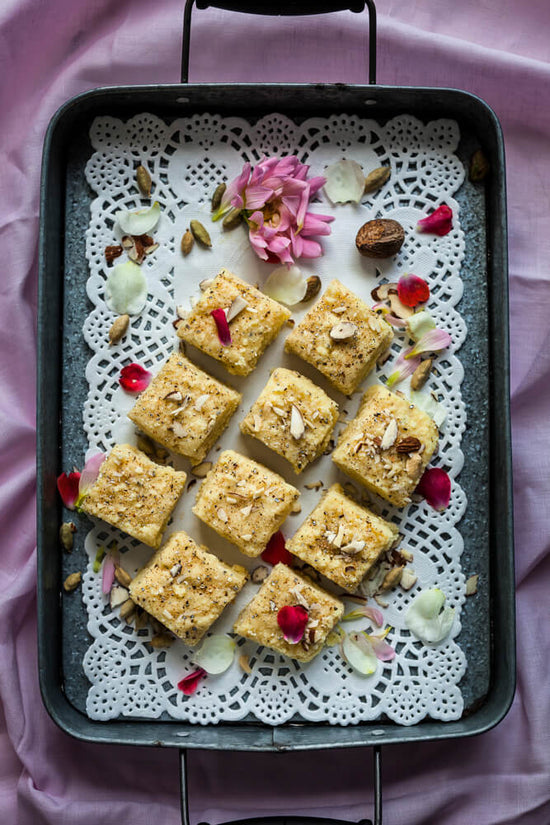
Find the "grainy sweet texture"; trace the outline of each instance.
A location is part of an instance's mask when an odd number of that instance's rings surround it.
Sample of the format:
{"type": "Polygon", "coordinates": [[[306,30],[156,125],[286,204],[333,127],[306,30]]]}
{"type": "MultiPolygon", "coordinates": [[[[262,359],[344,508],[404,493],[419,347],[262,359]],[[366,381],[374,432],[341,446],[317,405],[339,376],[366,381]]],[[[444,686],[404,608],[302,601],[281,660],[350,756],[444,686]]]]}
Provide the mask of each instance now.
{"type": "Polygon", "coordinates": [[[241,612],[234,626],[235,632],[298,661],[307,662],[313,659],[322,649],[328,635],[342,617],[344,608],[341,601],[286,565],[277,564],[252,600],[241,612]],[[287,642],[277,621],[278,611],[285,606],[307,605],[308,621],[305,630],[303,640],[295,644],[287,642]]]}
{"type": "Polygon", "coordinates": [[[287,549],[303,561],[352,594],[383,553],[389,549],[398,537],[397,527],[354,501],[344,493],[340,484],[333,484],[287,544],[287,549]]]}
{"type": "Polygon", "coordinates": [[[154,548],[158,548],[164,531],[174,508],[185,487],[186,474],[169,467],[160,466],[152,461],[143,453],[130,445],[115,445],[101,466],[98,477],[87,493],[82,506],[83,511],[90,515],[95,516],[120,529],[137,539],[154,548]]]}
{"type": "Polygon", "coordinates": [[[399,507],[405,507],[410,501],[410,497],[435,450],[438,442],[438,430],[431,417],[416,407],[407,399],[388,390],[380,384],[369,388],[364,394],[359,411],[343,432],[332,455],[332,459],[340,469],[378,495],[399,507]],[[408,445],[404,440],[413,438],[421,443],[412,450],[399,449],[408,445]]]}
{"type": "Polygon", "coordinates": [[[235,545],[248,556],[258,557],[265,548],[270,538],[283,523],[301,494],[280,476],[263,465],[232,450],[228,450],[221,453],[217,462],[201,485],[192,511],[195,515],[235,545]]]}
{"type": "Polygon", "coordinates": [[[381,318],[362,300],[337,279],[331,281],[322,297],[291,332],[285,342],[285,350],[296,355],[315,367],[341,392],[347,395],[352,394],[373,368],[378,358],[390,345],[393,339],[392,327],[381,318]]]}
{"type": "Polygon", "coordinates": [[[241,590],[248,578],[247,570],[239,566],[228,566],[184,532],[173,533],[164,546],[159,549],[144,568],[134,578],[130,586],[130,597],[188,645],[195,646],[241,590]]]}
{"type": "Polygon", "coordinates": [[[175,351],[164,364],[149,386],[139,397],[128,416],[144,433],[167,448],[187,458],[194,464],[200,463],[226,427],[231,417],[238,407],[241,399],[240,393],[218,381],[196,366],[181,353],[175,351]]]}
{"type": "Polygon", "coordinates": [[[260,395],[241,425],[241,431],[256,438],[289,462],[296,473],[300,473],[309,464],[321,455],[327,447],[338,416],[338,406],[324,391],[307,378],[297,372],[283,368],[277,368],[273,372],[260,395]]]}
{"type": "Polygon", "coordinates": [[[222,269],[213,280],[212,284],[205,290],[187,318],[183,319],[178,326],[178,335],[181,339],[223,363],[227,370],[233,374],[245,376],[253,371],[262,353],[277,336],[283,325],[291,316],[290,311],[229,271],[222,269]],[[234,300],[240,296],[246,303],[245,307],[229,324],[232,342],[225,347],[220,341],[214,319],[211,314],[213,310],[220,309],[229,310],[234,300]]]}

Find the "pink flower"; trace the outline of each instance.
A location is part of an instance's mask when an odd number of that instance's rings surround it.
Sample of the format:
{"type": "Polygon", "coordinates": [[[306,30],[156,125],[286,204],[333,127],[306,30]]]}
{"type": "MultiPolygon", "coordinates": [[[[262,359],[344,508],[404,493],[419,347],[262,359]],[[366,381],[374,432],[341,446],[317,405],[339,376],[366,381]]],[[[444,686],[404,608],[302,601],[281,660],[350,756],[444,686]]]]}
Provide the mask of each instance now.
{"type": "Polygon", "coordinates": [[[322,246],[311,237],[331,234],[329,224],[334,217],[308,212],[309,202],[325,183],[325,178],[320,176],[307,179],[309,168],[292,155],[279,158],[265,158],[252,169],[249,163],[244,164],[242,173],[228,185],[218,211],[212,218],[216,220],[231,207],[244,209],[249,227],[249,239],[254,250],[260,259],[273,263],[292,264],[298,257],[315,258],[322,254],[322,246]]]}
{"type": "Polygon", "coordinates": [[[152,376],[150,372],[146,370],[140,365],[136,363],[132,363],[122,368],[120,374],[119,383],[125,391],[135,393],[141,392],[147,388],[151,380],[152,376]]]}
{"type": "Polygon", "coordinates": [[[283,633],[284,638],[288,643],[297,644],[303,637],[304,633],[309,617],[308,611],[302,605],[286,605],[279,610],[277,616],[277,622],[283,633]]]}
{"type": "Polygon", "coordinates": [[[417,225],[417,229],[422,232],[431,233],[441,236],[448,234],[452,228],[452,220],[453,214],[451,208],[446,205],[441,205],[433,212],[425,218],[420,220],[417,225]]]}

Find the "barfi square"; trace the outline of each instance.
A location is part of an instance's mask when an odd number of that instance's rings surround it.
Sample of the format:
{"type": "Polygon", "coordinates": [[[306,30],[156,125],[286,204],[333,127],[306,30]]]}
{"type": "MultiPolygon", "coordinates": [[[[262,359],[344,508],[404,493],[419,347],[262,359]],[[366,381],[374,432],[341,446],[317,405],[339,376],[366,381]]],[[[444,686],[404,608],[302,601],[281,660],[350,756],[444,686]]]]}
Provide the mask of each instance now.
{"type": "Polygon", "coordinates": [[[230,419],[238,407],[241,400],[241,394],[215,379],[197,367],[182,354],[177,352],[170,356],[146,390],[140,396],[128,416],[144,433],[165,447],[189,459],[193,465],[200,463],[228,425],[230,419]]]}
{"type": "Polygon", "coordinates": [[[335,279],[329,285],[324,294],[292,331],[285,341],[285,350],[298,356],[319,370],[337,390],[347,395],[352,394],[372,369],[380,356],[391,344],[393,337],[392,327],[381,318],[363,301],[339,281],[335,279]]]}
{"type": "Polygon", "coordinates": [[[375,493],[398,507],[406,506],[438,444],[438,430],[430,416],[416,407],[407,399],[390,391],[381,385],[375,385],[365,392],[357,415],[344,430],[332,455],[332,459],[340,469],[375,493]]]}
{"type": "Polygon", "coordinates": [[[82,504],[82,510],[89,515],[97,517],[144,543],[156,549],[160,546],[162,536],[174,508],[185,487],[186,474],[167,466],[160,466],[149,459],[144,453],[132,446],[122,444],[114,447],[101,465],[97,479],[91,486],[82,504]]]}
{"type": "Polygon", "coordinates": [[[261,355],[278,334],[291,315],[289,310],[225,269],[222,269],[205,290],[189,315],[178,324],[177,335],[186,342],[221,362],[230,373],[245,376],[254,370],[261,355]],[[231,341],[228,345],[222,345],[212,311],[223,308],[228,316],[231,341]]]}
{"type": "Polygon", "coordinates": [[[283,368],[277,368],[272,373],[265,387],[240,426],[242,432],[252,436],[262,442],[269,448],[287,460],[292,466],[296,473],[300,473],[310,463],[323,453],[327,447],[338,416],[338,405],[320,388],[307,378],[294,371],[283,368]]]}
{"type": "Polygon", "coordinates": [[[354,592],[382,554],[391,548],[398,536],[398,528],[346,496],[340,484],[333,484],[309,516],[286,545],[289,551],[350,593],[354,592]]]}
{"type": "Polygon", "coordinates": [[[227,565],[182,531],[172,534],[164,545],[135,576],[129,588],[132,599],[188,645],[195,646],[218,618],[226,607],[231,603],[247,581],[248,573],[243,567],[227,565]]]}
{"type": "Polygon", "coordinates": [[[221,453],[218,461],[202,483],[193,510],[194,514],[219,534],[237,546],[246,556],[257,557],[262,553],[271,537],[283,523],[301,494],[280,476],[259,463],[231,450],[221,453]]]}
{"type": "Polygon", "coordinates": [[[235,632],[249,639],[299,661],[307,662],[313,659],[322,649],[329,634],[343,615],[344,609],[342,602],[284,564],[277,564],[254,597],[241,612],[234,626],[235,632]],[[279,612],[284,606],[303,606],[308,611],[308,620],[302,640],[294,644],[286,641],[277,619],[279,612]]]}

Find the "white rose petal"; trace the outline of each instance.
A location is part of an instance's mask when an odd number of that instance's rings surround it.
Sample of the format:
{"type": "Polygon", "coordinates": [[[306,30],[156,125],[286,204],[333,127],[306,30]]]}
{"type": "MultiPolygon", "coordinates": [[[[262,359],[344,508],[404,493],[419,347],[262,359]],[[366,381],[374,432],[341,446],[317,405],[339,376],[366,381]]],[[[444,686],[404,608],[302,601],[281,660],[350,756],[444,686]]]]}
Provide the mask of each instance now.
{"type": "Polygon", "coordinates": [[[307,280],[297,266],[293,265],[289,268],[285,265],[272,271],[264,284],[263,291],[267,296],[286,305],[291,306],[300,302],[305,296],[307,289],[307,280]]]}
{"type": "Polygon", "coordinates": [[[333,204],[350,202],[359,203],[364,192],[365,178],[362,168],[356,161],[343,159],[325,168],[324,173],[326,180],[324,187],[325,194],[333,204]]]}
{"type": "Polygon", "coordinates": [[[447,597],[438,587],[421,592],[413,601],[406,614],[405,620],[407,628],[424,643],[434,644],[443,640],[449,633],[453,625],[455,612],[454,608],[442,608],[447,597]]]}
{"type": "Polygon", "coordinates": [[[145,305],[148,292],[146,279],[139,265],[128,260],[127,262],[116,265],[109,274],[106,284],[106,299],[108,308],[119,315],[123,314],[134,315],[139,314],[145,305]]]}
{"type": "Polygon", "coordinates": [[[376,670],[378,666],[378,661],[371,644],[365,636],[358,632],[351,632],[345,636],[342,645],[342,651],[347,662],[358,672],[363,675],[372,675],[376,670]]]}
{"type": "Polygon", "coordinates": [[[193,658],[194,663],[201,667],[210,675],[217,675],[223,673],[230,667],[233,662],[235,649],[236,645],[235,641],[226,635],[213,635],[205,640],[200,648],[195,654],[193,658]]]}
{"type": "Polygon", "coordinates": [[[160,218],[161,212],[159,203],[155,202],[152,206],[134,211],[121,210],[116,213],[115,217],[123,233],[137,236],[151,232],[156,226],[160,218]]]}
{"type": "Polygon", "coordinates": [[[436,400],[430,391],[410,391],[410,400],[414,405],[425,412],[431,417],[438,428],[441,428],[447,417],[447,412],[444,406],[436,400]]]}

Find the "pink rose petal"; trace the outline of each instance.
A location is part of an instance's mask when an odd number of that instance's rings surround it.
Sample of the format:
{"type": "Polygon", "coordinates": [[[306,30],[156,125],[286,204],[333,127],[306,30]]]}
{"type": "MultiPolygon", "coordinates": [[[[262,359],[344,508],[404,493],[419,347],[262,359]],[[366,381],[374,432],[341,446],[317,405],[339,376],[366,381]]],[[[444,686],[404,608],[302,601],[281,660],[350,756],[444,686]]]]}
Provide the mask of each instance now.
{"type": "Polygon", "coordinates": [[[412,375],[421,362],[420,356],[413,357],[409,357],[409,350],[406,350],[400,354],[396,360],[396,369],[389,376],[386,383],[387,387],[390,388],[397,383],[412,375]]]}
{"type": "Polygon", "coordinates": [[[402,355],[407,359],[414,358],[425,352],[438,352],[449,346],[452,342],[451,335],[447,332],[438,328],[434,328],[425,333],[407,353],[402,355]]]}
{"type": "Polygon", "coordinates": [[[451,208],[446,205],[441,205],[427,217],[419,221],[417,225],[418,230],[422,232],[432,233],[441,236],[448,234],[452,228],[452,220],[453,214],[451,208]]]}
{"type": "Polygon", "coordinates": [[[293,566],[294,557],[286,548],[284,535],[281,531],[277,531],[269,540],[265,550],[261,553],[261,558],[268,563],[274,565],[278,563],[283,563],[290,567],[293,566]]]}
{"type": "Polygon", "coordinates": [[[395,651],[387,641],[384,640],[387,633],[376,635],[368,635],[368,638],[371,644],[373,650],[377,658],[381,661],[390,661],[394,659],[396,655],[395,651]]]}
{"type": "Polygon", "coordinates": [[[94,483],[98,476],[100,468],[105,459],[105,453],[100,452],[91,456],[86,462],[82,471],[79,483],[79,500],[83,498],[87,493],[90,486],[94,483]]]}
{"type": "Polygon", "coordinates": [[[277,618],[277,622],[283,633],[284,639],[291,644],[296,644],[302,640],[309,617],[308,611],[302,605],[288,605],[283,607],[278,611],[277,618]]]}
{"type": "Polygon", "coordinates": [[[427,282],[423,279],[411,273],[403,275],[399,278],[397,287],[398,297],[402,304],[409,307],[415,307],[419,304],[427,301],[430,295],[430,290],[427,282]]]}
{"type": "Polygon", "coordinates": [[[377,627],[381,627],[384,622],[384,618],[382,612],[378,609],[373,607],[365,606],[363,610],[364,615],[372,621],[377,627]]]}
{"type": "Polygon", "coordinates": [[[110,550],[105,557],[103,564],[102,579],[102,592],[105,594],[110,593],[112,587],[114,582],[116,566],[119,562],[120,557],[118,551],[114,550],[110,550]]]}
{"type": "Polygon", "coordinates": [[[199,667],[194,671],[186,676],[177,683],[177,688],[182,691],[185,695],[189,696],[193,695],[196,691],[202,678],[204,678],[207,674],[203,668],[199,667]]]}
{"type": "Polygon", "coordinates": [[[415,492],[422,496],[432,508],[440,512],[444,510],[449,505],[451,492],[451,482],[450,478],[446,472],[439,468],[430,468],[425,471],[416,488],[415,492]]]}
{"type": "Polygon", "coordinates": [[[224,346],[229,346],[232,342],[229,325],[224,308],[218,308],[210,312],[216,324],[218,336],[220,343],[224,346]]]}
{"type": "Polygon", "coordinates": [[[137,363],[132,363],[122,368],[120,374],[119,383],[125,391],[136,393],[141,392],[147,388],[152,378],[152,374],[137,363]]]}
{"type": "Polygon", "coordinates": [[[57,477],[57,487],[64,505],[70,510],[74,510],[79,496],[79,485],[81,474],[77,470],[68,474],[63,473],[57,477]]]}

